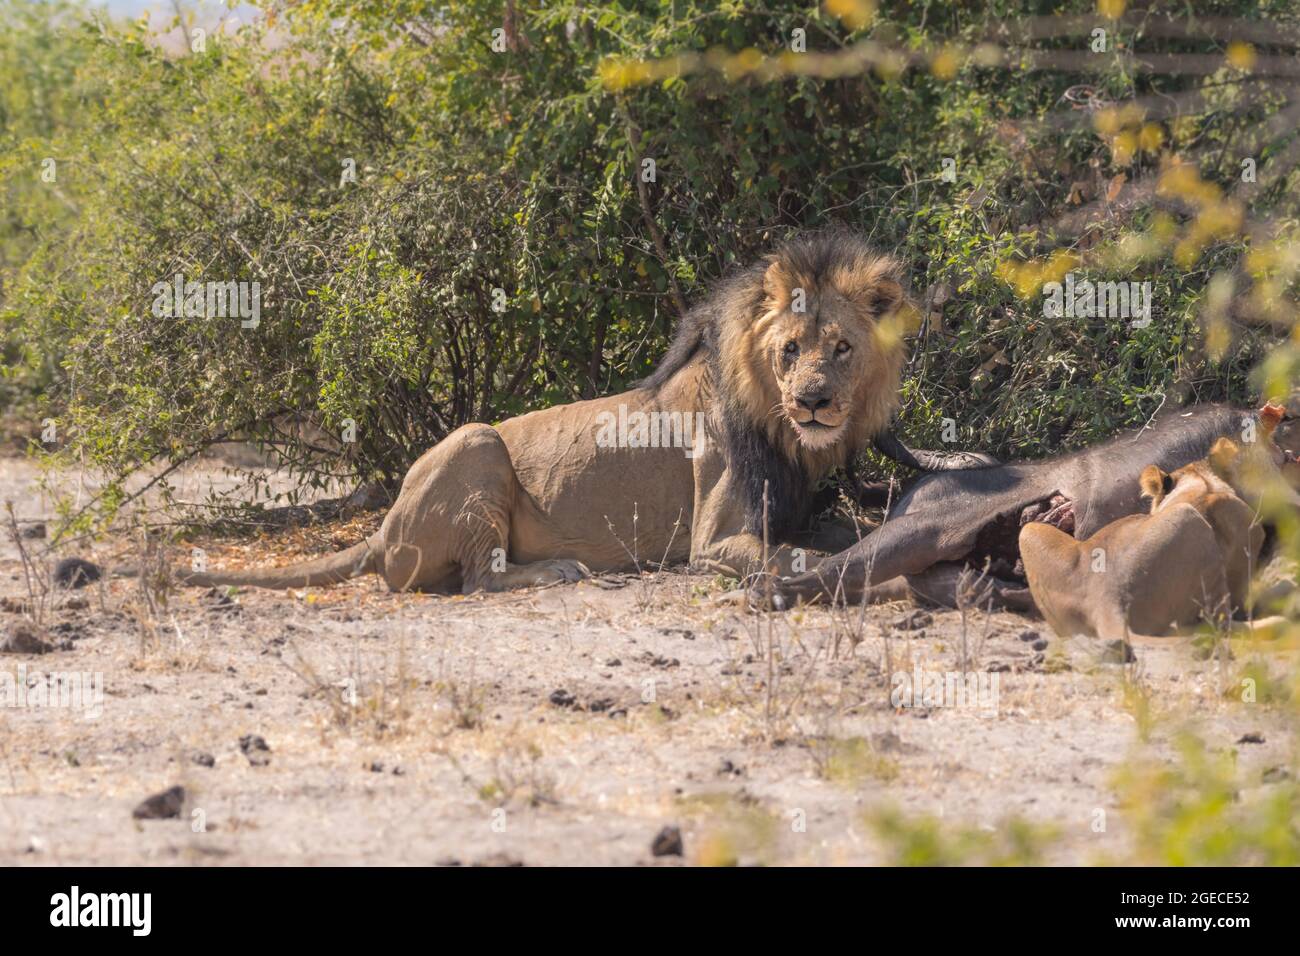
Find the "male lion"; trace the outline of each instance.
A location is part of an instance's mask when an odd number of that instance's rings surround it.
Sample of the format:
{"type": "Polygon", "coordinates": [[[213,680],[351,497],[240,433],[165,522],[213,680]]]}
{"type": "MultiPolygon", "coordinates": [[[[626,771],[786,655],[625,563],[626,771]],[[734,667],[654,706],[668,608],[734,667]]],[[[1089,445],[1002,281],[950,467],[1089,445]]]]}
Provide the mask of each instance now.
{"type": "MultiPolygon", "coordinates": [[[[338,582],[362,573],[379,573],[393,590],[497,590],[580,579],[592,570],[625,569],[652,562],[681,562],[743,574],[762,562],[764,514],[775,564],[789,572],[792,538],[808,522],[814,484],[884,433],[896,404],[903,352],[900,314],[905,302],[900,265],[842,231],[828,231],[790,242],[722,284],[686,318],[656,372],[629,392],[524,414],[496,425],[466,424],[423,455],[412,467],[379,531],[339,554],[284,568],[183,575],[184,584],[294,587],[338,582]]],[[[812,537],[808,544],[844,544],[812,537]]]]}

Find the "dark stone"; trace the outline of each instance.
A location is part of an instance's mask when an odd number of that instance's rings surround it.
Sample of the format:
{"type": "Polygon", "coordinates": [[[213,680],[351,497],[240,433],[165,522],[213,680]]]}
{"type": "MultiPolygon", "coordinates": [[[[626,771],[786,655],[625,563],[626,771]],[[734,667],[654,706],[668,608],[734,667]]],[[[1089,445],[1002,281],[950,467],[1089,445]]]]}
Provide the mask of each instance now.
{"type": "Polygon", "coordinates": [[[683,856],[683,842],[680,830],[677,826],[665,826],[655,837],[651,845],[651,852],[654,857],[671,856],[683,856]]]}
{"type": "Polygon", "coordinates": [[[180,786],[174,786],[169,789],[149,797],[140,803],[133,811],[133,817],[137,819],[168,819],[180,817],[185,799],[185,789],[180,786]]]}
{"type": "Polygon", "coordinates": [[[918,630],[933,624],[933,615],[926,611],[917,609],[894,621],[891,626],[896,629],[905,631],[918,630]]]}
{"type": "Polygon", "coordinates": [[[0,641],[0,653],[41,655],[60,649],[71,648],[71,642],[65,641],[62,646],[48,642],[30,625],[21,622],[11,626],[0,641]]]}
{"type": "Polygon", "coordinates": [[[565,690],[561,688],[556,690],[550,694],[549,701],[552,705],[563,708],[570,708],[574,706],[576,702],[576,697],[565,690]]]}
{"type": "Polygon", "coordinates": [[[264,766],[270,763],[270,749],[265,740],[259,735],[250,734],[241,737],[239,743],[241,751],[253,766],[264,766]]]}
{"type": "Polygon", "coordinates": [[[102,576],[102,571],[99,566],[80,558],[64,558],[56,564],[53,575],[55,583],[61,587],[73,589],[82,587],[99,580],[102,576]]]}

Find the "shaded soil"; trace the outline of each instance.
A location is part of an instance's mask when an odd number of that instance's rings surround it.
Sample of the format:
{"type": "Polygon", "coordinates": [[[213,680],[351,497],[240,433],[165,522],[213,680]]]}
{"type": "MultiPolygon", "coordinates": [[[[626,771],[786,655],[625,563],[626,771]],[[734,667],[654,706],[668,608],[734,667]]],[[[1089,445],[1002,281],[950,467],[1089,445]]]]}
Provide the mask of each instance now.
{"type": "MultiPolygon", "coordinates": [[[[1129,859],[1133,836],[1128,813],[1115,792],[1115,773],[1137,746],[1132,689],[1237,758],[1250,780],[1286,760],[1294,744],[1280,715],[1223,696],[1250,650],[1236,645],[1237,661],[1221,662],[1182,638],[1136,648],[1136,662],[1108,664],[1106,647],[1052,636],[1040,621],[1005,613],[916,612],[906,605],[757,616],[718,601],[719,581],[685,573],[609,576],[575,585],[507,594],[446,597],[390,594],[372,577],[329,589],[171,592],[151,609],[137,580],[114,578],[62,595],[56,607],[33,606],[11,541],[0,552],[0,596],[10,599],[0,629],[33,622],[55,647],[46,654],[0,654],[0,672],[28,678],[57,671],[102,675],[102,714],[72,708],[0,707],[0,864],[494,864],[879,863],[900,859],[900,847],[875,822],[889,808],[948,830],[998,833],[1013,817],[1056,828],[1044,859],[1068,863],[1129,859]],[[917,671],[995,676],[996,697],[899,707],[897,674],[917,671]],[[132,814],[152,796],[165,813],[132,814]]],[[[216,567],[329,550],[353,542],[374,515],[260,539],[198,541],[216,567]]],[[[0,460],[0,489],[32,518],[43,513],[28,464],[0,460]]],[[[133,541],[123,538],[62,552],[128,565],[133,541]]],[[[1171,752],[1172,729],[1156,730],[1156,752],[1171,752]]],[[[198,486],[223,479],[200,466],[191,477],[198,486]]],[[[1241,797],[1258,800],[1270,786],[1261,782],[1241,797]]]]}

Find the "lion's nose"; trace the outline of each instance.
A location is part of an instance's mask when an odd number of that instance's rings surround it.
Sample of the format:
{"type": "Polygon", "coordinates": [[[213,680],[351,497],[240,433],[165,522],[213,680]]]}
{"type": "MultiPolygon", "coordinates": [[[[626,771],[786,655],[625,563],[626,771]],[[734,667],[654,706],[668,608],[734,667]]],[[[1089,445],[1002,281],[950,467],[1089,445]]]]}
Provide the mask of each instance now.
{"type": "Polygon", "coordinates": [[[812,412],[819,410],[826,407],[830,404],[830,397],[824,390],[819,392],[805,393],[796,397],[796,404],[812,412]]]}

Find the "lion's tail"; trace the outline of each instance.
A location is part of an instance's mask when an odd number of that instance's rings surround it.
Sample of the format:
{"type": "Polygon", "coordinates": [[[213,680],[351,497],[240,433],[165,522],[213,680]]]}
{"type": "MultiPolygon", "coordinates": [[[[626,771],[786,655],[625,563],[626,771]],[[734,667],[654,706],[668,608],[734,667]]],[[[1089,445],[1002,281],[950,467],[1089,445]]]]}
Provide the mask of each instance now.
{"type": "Polygon", "coordinates": [[[363,574],[381,572],[381,536],[376,534],[365,540],[343,551],[309,561],[280,568],[259,569],[230,573],[184,572],[177,576],[178,583],[189,586],[249,586],[276,589],[325,585],[338,583],[363,574]]]}

